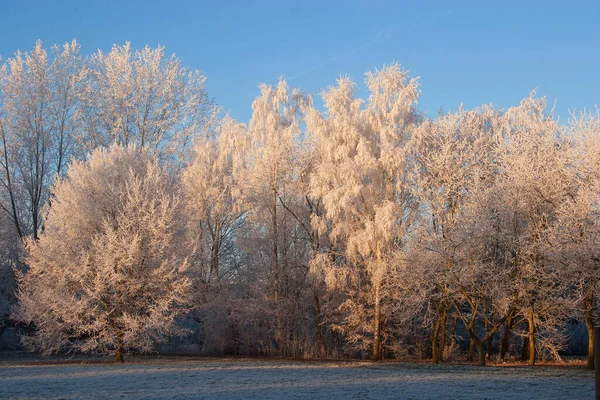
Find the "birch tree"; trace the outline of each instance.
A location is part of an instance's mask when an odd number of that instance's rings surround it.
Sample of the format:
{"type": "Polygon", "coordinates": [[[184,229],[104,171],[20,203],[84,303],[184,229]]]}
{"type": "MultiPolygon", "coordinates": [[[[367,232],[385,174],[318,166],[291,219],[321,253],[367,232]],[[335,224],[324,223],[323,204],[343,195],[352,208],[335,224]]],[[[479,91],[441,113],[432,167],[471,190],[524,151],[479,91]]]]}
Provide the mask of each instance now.
{"type": "Polygon", "coordinates": [[[50,198],[49,187],[57,175],[62,175],[70,158],[77,153],[79,111],[78,106],[86,72],[80,52],[80,47],[75,40],[60,47],[53,46],[49,55],[39,40],[29,53],[18,52],[0,70],[0,120],[1,160],[2,208],[13,221],[17,233],[20,238],[30,235],[36,239],[43,225],[42,205],[50,198]]]}
{"type": "Polygon", "coordinates": [[[236,230],[243,222],[242,218],[244,213],[239,204],[239,172],[244,166],[244,158],[248,144],[247,129],[245,125],[238,123],[230,117],[225,117],[219,124],[216,130],[214,138],[200,137],[196,140],[193,149],[193,157],[190,164],[183,172],[183,181],[186,192],[187,206],[200,248],[205,240],[208,246],[207,252],[201,248],[199,253],[208,253],[208,270],[205,281],[218,282],[221,276],[220,266],[223,253],[231,243],[236,230]]]}
{"type": "Polygon", "coordinates": [[[337,84],[322,94],[326,111],[323,115],[314,107],[309,112],[306,119],[307,129],[316,140],[320,161],[310,178],[311,195],[321,200],[325,211],[325,218],[313,218],[314,228],[321,232],[327,231],[330,239],[341,256],[334,262],[329,258],[321,258],[331,288],[341,289],[349,296],[339,308],[346,316],[338,328],[354,343],[371,343],[372,360],[382,359],[382,303],[385,299],[382,290],[389,268],[389,257],[402,241],[414,215],[413,198],[408,184],[409,145],[412,129],[420,121],[415,106],[419,91],[416,79],[409,78],[408,73],[395,64],[365,75],[365,81],[371,96],[363,109],[363,100],[355,97],[356,85],[348,78],[340,78],[337,84]]]}
{"type": "Polygon", "coordinates": [[[49,353],[72,349],[88,352],[115,353],[117,361],[123,361],[123,354],[129,350],[150,351],[154,342],[179,332],[175,320],[187,304],[191,280],[185,276],[187,261],[178,253],[181,227],[180,204],[157,161],[146,151],[114,145],[109,149],[96,149],[85,162],[76,162],[71,165],[66,178],[58,181],[53,189],[55,197],[46,222],[46,229],[37,240],[28,240],[27,272],[19,274],[18,306],[13,318],[35,326],[35,335],[23,338],[28,346],[49,353]]]}
{"type": "Polygon", "coordinates": [[[253,112],[249,127],[250,145],[247,155],[247,167],[243,173],[242,194],[250,220],[255,222],[264,221],[264,226],[270,237],[271,252],[270,259],[272,275],[273,296],[276,324],[275,336],[278,349],[283,354],[283,327],[280,306],[280,277],[281,273],[279,224],[282,216],[279,210],[281,206],[279,199],[292,178],[296,148],[296,140],[300,134],[299,117],[300,108],[305,101],[305,96],[298,90],[291,91],[285,79],[281,79],[276,87],[264,84],[260,86],[261,93],[252,104],[253,112]]]}

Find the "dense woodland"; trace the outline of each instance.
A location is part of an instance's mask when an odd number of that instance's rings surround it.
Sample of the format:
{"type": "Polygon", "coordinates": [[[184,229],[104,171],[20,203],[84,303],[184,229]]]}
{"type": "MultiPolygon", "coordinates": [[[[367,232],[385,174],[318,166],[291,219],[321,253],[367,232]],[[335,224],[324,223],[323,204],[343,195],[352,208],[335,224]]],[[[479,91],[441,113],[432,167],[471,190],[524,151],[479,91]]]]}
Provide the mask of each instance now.
{"type": "Polygon", "coordinates": [[[259,86],[250,124],[239,123],[223,113],[206,93],[204,76],[183,66],[178,58],[166,56],[163,47],[134,50],[127,44],[85,57],[76,41],[47,49],[39,42],[31,50],[4,61],[0,69],[0,237],[2,312],[32,329],[22,342],[45,353],[75,351],[123,354],[154,351],[162,341],[181,338],[179,350],[197,353],[340,358],[429,358],[436,362],[460,358],[496,359],[525,358],[532,366],[537,360],[559,358],[568,338],[568,325],[577,320],[586,324],[591,347],[597,308],[600,255],[600,122],[598,112],[575,114],[560,123],[542,98],[533,93],[506,111],[489,105],[441,113],[433,120],[418,109],[419,83],[396,63],[368,73],[360,84],[344,76],[316,97],[289,86],[285,79],[259,86]],[[356,95],[364,83],[369,98],[356,95]]]}

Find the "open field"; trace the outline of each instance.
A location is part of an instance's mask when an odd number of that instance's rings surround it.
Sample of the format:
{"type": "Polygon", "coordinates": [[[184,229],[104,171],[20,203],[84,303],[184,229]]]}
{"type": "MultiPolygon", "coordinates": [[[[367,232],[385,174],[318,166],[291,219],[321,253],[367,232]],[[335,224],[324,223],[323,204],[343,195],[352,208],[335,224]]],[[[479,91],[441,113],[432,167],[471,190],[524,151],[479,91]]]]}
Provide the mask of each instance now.
{"type": "Polygon", "coordinates": [[[594,395],[593,373],[580,367],[552,366],[528,367],[478,367],[467,365],[448,365],[345,362],[305,362],[234,359],[181,359],[175,358],[119,364],[103,363],[36,364],[6,363],[0,365],[0,398],[21,399],[55,398],[60,399],[92,399],[115,398],[142,399],[154,398],[165,399],[309,399],[316,398],[339,399],[349,398],[366,399],[428,399],[451,398],[494,399],[592,399],[594,395]]]}

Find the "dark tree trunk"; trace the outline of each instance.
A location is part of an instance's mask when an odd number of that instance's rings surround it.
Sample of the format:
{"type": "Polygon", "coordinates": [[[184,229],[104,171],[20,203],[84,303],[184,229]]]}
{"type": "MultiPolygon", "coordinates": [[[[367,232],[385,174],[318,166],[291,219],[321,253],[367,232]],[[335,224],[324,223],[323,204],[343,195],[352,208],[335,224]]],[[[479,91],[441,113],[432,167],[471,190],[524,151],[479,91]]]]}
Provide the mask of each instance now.
{"type": "Polygon", "coordinates": [[[381,319],[380,296],[380,285],[376,283],[375,288],[375,294],[374,327],[374,335],[373,348],[372,361],[379,361],[382,359],[381,346],[382,348],[381,337],[381,319]]]}
{"type": "Polygon", "coordinates": [[[523,338],[523,342],[521,352],[521,360],[524,361],[528,360],[529,358],[529,340],[528,336],[526,336],[523,338]]]}
{"type": "Polygon", "coordinates": [[[284,356],[282,325],[279,303],[279,270],[278,247],[278,236],[277,203],[277,194],[276,190],[273,190],[272,218],[272,254],[274,286],[274,302],[276,318],[276,331],[275,335],[277,347],[280,356],[284,356]]]}
{"type": "Polygon", "coordinates": [[[315,325],[317,341],[318,351],[318,357],[325,357],[326,351],[323,340],[322,329],[322,319],[321,315],[319,295],[318,288],[314,287],[313,291],[315,316],[315,325]]]}
{"type": "Polygon", "coordinates": [[[535,328],[534,315],[533,304],[531,306],[528,317],[528,326],[529,324],[528,333],[528,339],[529,365],[534,366],[536,361],[535,346],[535,328]]]}
{"type": "Polygon", "coordinates": [[[115,361],[120,363],[124,361],[124,354],[123,356],[124,351],[123,347],[122,334],[118,332],[117,337],[117,347],[115,355],[115,361]]]}
{"type": "Polygon", "coordinates": [[[440,362],[440,357],[438,343],[438,339],[442,317],[441,315],[443,306],[441,303],[438,309],[438,317],[434,326],[431,338],[432,358],[433,363],[436,364],[440,362]]]}
{"type": "Polygon", "coordinates": [[[476,344],[477,349],[478,353],[478,365],[481,366],[485,366],[486,364],[486,360],[485,343],[482,341],[477,341],[476,344]]]}
{"type": "Polygon", "coordinates": [[[442,320],[441,325],[440,340],[440,344],[439,348],[438,355],[440,362],[444,362],[444,352],[446,344],[447,318],[447,311],[444,311],[442,320]]]}
{"type": "Polygon", "coordinates": [[[500,359],[503,360],[505,359],[506,355],[509,351],[510,347],[510,340],[512,329],[513,321],[512,316],[509,316],[506,321],[505,328],[502,335],[500,353],[500,359]]]}
{"type": "Polygon", "coordinates": [[[591,292],[586,298],[584,303],[585,307],[585,318],[586,326],[588,334],[588,350],[587,367],[594,370],[594,327],[593,302],[593,292],[591,292]]]}
{"type": "MultiPolygon", "coordinates": [[[[469,341],[469,345],[467,359],[469,361],[473,361],[474,357],[474,355],[475,341],[470,337],[469,341]]],[[[469,331],[474,331],[475,323],[475,318],[471,318],[471,319],[468,324],[467,329],[469,331]]]]}
{"type": "Polygon", "coordinates": [[[474,359],[474,352],[475,344],[473,340],[471,338],[469,341],[469,345],[467,357],[467,361],[473,361],[474,359]]]}

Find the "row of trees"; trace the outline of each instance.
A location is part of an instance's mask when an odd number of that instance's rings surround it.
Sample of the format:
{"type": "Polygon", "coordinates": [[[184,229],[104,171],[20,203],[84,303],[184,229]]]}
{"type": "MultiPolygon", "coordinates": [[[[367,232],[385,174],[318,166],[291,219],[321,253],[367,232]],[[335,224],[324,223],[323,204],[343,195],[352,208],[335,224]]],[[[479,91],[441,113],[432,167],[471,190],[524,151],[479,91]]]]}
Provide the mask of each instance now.
{"type": "Polygon", "coordinates": [[[343,77],[322,93],[323,107],[301,90],[291,90],[283,78],[276,86],[261,85],[248,126],[226,116],[219,121],[202,85],[203,78],[182,68],[176,58],[164,59],[162,48],[131,51],[128,45],[81,60],[76,44],[67,45],[42,67],[48,84],[41,89],[26,80],[44,52],[39,43],[30,54],[18,55],[3,68],[2,94],[4,231],[25,239],[25,250],[17,239],[12,247],[19,285],[16,319],[34,324],[37,333],[26,339],[31,346],[50,352],[70,347],[99,351],[150,351],[161,338],[185,333],[185,321],[193,320],[195,351],[322,357],[432,357],[435,363],[451,356],[461,343],[469,343],[468,358],[477,350],[481,365],[493,350],[501,359],[519,350],[532,366],[538,358],[558,357],[564,345],[569,321],[585,321],[591,347],[597,310],[600,175],[600,117],[585,113],[562,126],[534,92],[517,106],[504,111],[488,105],[427,118],[417,109],[419,82],[395,64],[365,75],[369,98],[358,98],[355,82],[343,77]],[[74,100],[65,112],[37,112],[38,102],[30,110],[28,101],[44,92],[43,110],[61,110],[61,87],[52,77],[65,53],[78,60],[68,80],[74,100]],[[41,144],[44,178],[29,190],[41,144]],[[31,87],[31,94],[18,101],[13,87],[31,87]]]}

